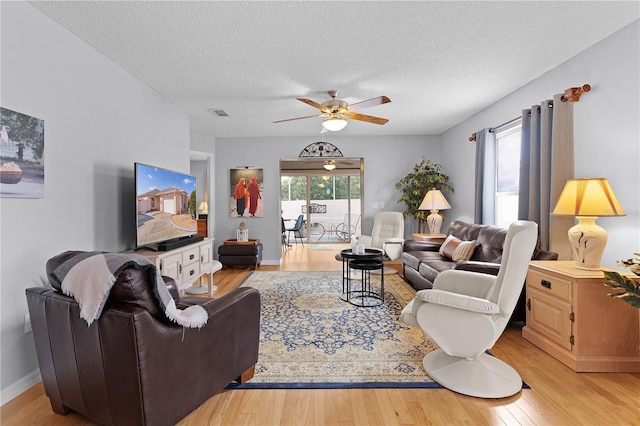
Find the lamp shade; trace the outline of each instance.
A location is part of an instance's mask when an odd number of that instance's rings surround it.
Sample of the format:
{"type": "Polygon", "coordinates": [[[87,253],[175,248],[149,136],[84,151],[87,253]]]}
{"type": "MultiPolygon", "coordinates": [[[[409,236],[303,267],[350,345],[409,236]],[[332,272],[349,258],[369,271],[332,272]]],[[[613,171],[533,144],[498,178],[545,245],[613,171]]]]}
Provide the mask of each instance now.
{"type": "Polygon", "coordinates": [[[446,199],[440,190],[433,189],[427,192],[422,202],[418,208],[418,210],[438,210],[451,209],[451,207],[446,199]]]}
{"type": "Polygon", "coordinates": [[[583,179],[574,179],[568,180],[561,193],[552,215],[597,217],[604,216],[622,216],[626,215],[609,184],[606,178],[585,178],[583,179]]]}
{"type": "Polygon", "coordinates": [[[208,206],[206,202],[204,201],[203,201],[199,204],[198,209],[198,210],[202,212],[203,214],[207,214],[208,212],[208,206]]]}
{"type": "Polygon", "coordinates": [[[333,115],[328,118],[322,122],[323,127],[330,131],[338,131],[343,129],[347,125],[347,121],[338,115],[333,115]]]}
{"type": "Polygon", "coordinates": [[[565,216],[576,216],[579,223],[568,230],[569,241],[576,264],[576,268],[588,270],[599,270],[601,260],[608,238],[607,232],[601,227],[595,223],[598,216],[622,216],[626,215],[606,179],[602,178],[569,179],[561,193],[552,215],[565,216]]]}

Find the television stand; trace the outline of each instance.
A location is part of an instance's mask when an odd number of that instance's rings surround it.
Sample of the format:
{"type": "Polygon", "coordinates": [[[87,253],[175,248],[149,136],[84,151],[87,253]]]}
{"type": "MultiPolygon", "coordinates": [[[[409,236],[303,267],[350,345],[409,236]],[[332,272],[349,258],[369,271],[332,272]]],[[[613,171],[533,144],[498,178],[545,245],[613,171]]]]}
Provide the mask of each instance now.
{"type": "Polygon", "coordinates": [[[206,274],[207,278],[207,289],[210,297],[218,289],[213,283],[213,273],[220,269],[221,263],[218,268],[219,262],[213,260],[213,244],[214,240],[200,237],[198,242],[188,238],[188,245],[164,251],[142,250],[135,252],[147,258],[156,266],[162,275],[170,277],[174,279],[181,294],[199,280],[202,286],[202,279],[206,274]]]}

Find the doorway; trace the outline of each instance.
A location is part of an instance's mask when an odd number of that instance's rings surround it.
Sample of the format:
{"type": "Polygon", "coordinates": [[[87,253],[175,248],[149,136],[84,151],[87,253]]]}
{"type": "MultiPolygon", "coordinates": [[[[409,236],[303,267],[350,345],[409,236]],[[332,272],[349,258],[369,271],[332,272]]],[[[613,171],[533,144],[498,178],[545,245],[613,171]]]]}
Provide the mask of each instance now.
{"type": "Polygon", "coordinates": [[[196,198],[195,202],[196,208],[198,228],[198,233],[208,238],[209,223],[213,224],[214,220],[213,216],[209,214],[209,209],[213,210],[214,206],[210,206],[209,188],[213,186],[210,181],[212,175],[210,171],[212,160],[210,153],[191,151],[190,156],[190,173],[196,177],[196,198]]]}
{"type": "Polygon", "coordinates": [[[302,226],[300,230],[286,233],[286,237],[291,237],[291,243],[295,244],[294,235],[301,242],[319,244],[349,242],[352,236],[361,234],[361,213],[363,209],[363,183],[364,158],[333,158],[336,168],[330,171],[324,169],[325,158],[280,160],[281,204],[282,218],[285,222],[285,228],[292,229],[298,219],[302,217],[302,226]]]}

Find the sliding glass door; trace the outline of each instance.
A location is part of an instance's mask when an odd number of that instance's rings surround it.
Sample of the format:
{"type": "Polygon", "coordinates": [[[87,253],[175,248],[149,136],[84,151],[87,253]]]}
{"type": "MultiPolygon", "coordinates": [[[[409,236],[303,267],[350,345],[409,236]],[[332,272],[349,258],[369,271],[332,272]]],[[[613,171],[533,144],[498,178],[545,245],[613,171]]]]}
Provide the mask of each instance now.
{"type": "MultiPolygon", "coordinates": [[[[327,171],[321,167],[311,168],[309,164],[297,164],[292,167],[289,160],[289,168],[281,167],[281,203],[282,217],[285,221],[285,227],[291,229],[295,224],[297,218],[302,214],[303,224],[298,236],[305,242],[317,243],[344,242],[350,241],[351,236],[360,234],[362,202],[361,168],[327,171]],[[301,166],[307,166],[302,170],[301,166]]],[[[286,232],[293,244],[294,232],[286,232]]],[[[305,159],[300,162],[309,163],[305,159]]]]}

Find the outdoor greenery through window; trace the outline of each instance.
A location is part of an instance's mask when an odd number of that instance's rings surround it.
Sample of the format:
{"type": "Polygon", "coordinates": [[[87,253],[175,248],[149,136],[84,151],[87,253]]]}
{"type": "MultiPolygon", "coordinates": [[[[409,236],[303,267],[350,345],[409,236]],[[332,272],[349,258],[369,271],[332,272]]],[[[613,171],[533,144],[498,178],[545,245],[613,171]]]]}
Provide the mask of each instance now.
{"type": "MultiPolygon", "coordinates": [[[[311,176],[310,197],[311,201],[320,200],[333,200],[360,199],[360,179],[351,175],[350,183],[351,197],[348,197],[348,180],[349,176],[311,176]]],[[[281,200],[284,201],[306,200],[306,193],[307,189],[306,184],[307,176],[283,176],[281,180],[281,200]]]]}
{"type": "Polygon", "coordinates": [[[519,121],[510,126],[503,128],[496,132],[496,169],[496,225],[502,227],[507,228],[510,223],[518,219],[519,180],[520,158],[521,134],[521,122],[519,121]]]}

